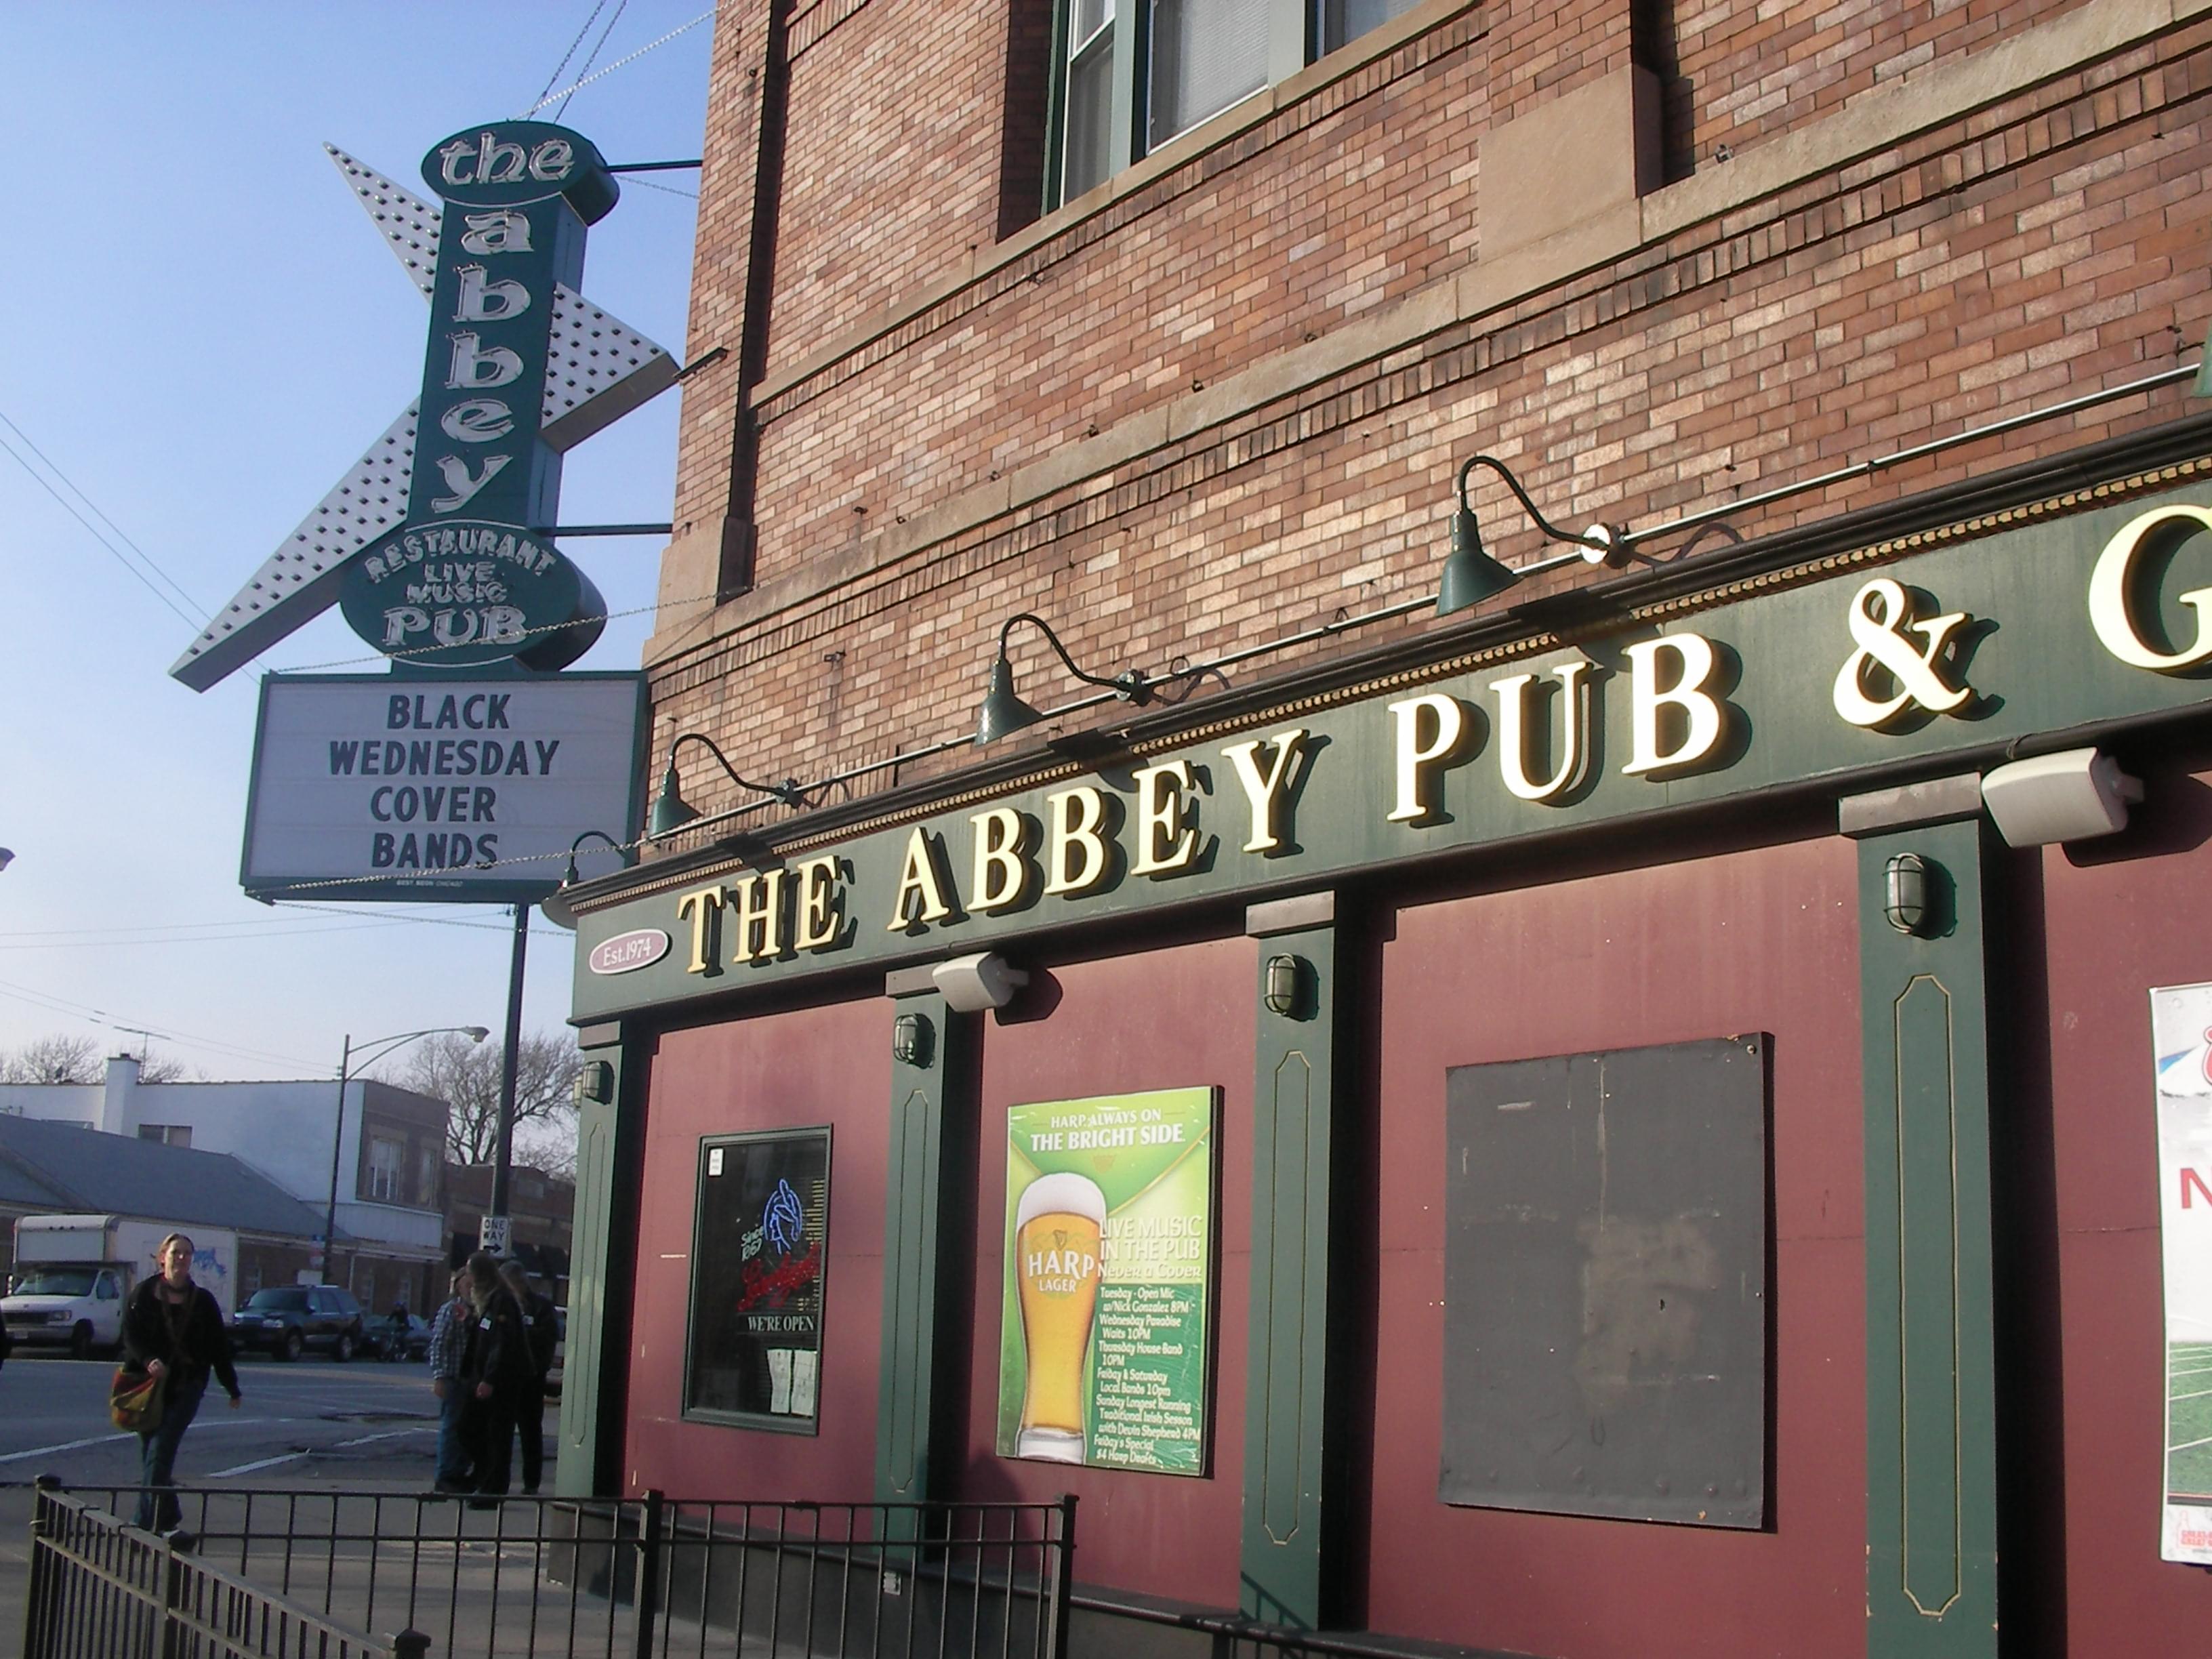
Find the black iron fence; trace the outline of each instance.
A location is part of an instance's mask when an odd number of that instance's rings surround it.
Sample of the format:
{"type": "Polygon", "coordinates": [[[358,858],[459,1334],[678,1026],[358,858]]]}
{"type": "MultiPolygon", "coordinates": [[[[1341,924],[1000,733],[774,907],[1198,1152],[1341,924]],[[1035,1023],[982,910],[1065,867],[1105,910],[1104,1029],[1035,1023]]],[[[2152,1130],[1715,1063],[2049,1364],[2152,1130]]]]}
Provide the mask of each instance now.
{"type": "Polygon", "coordinates": [[[785,1659],[1066,1659],[1074,1500],[1048,1504],[839,1504],[511,1498],[484,1507],[390,1492],[186,1492],[181,1533],[161,1538],[125,1524],[137,1488],[63,1488],[43,1481],[35,1501],[24,1652],[27,1659],[506,1659],[510,1656],[659,1659],[754,1652],[785,1659]]]}

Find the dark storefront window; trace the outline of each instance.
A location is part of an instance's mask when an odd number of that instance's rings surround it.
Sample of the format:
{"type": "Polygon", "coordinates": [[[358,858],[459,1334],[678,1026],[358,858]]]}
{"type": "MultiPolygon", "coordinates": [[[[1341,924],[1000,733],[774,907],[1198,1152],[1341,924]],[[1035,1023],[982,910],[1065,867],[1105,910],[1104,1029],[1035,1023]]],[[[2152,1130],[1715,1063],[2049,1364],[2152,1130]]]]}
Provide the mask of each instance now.
{"type": "Polygon", "coordinates": [[[761,1427],[812,1432],[817,1416],[830,1131],[824,1127],[705,1138],[700,1148],[684,1406],[686,1415],[761,1427]]]}

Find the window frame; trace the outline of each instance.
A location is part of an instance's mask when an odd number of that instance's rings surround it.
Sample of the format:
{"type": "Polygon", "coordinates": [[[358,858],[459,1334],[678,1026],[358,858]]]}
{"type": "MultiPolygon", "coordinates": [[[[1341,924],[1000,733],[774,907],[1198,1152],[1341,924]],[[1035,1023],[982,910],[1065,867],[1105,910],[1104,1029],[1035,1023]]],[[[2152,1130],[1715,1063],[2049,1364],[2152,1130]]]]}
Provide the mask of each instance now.
{"type": "MultiPolygon", "coordinates": [[[[1323,47],[1324,0],[1269,0],[1266,79],[1255,91],[1193,121],[1154,143],[1146,138],[1155,0],[1115,0],[1109,69],[1111,88],[1107,164],[1102,184],[1112,181],[1137,162],[1292,76],[1313,63],[1365,37],[1364,33],[1333,47],[1323,47]]],[[[1048,88],[1043,210],[1050,214],[1088,191],[1068,193],[1066,175],[1069,82],[1072,58],[1070,34],[1079,0],[1054,0],[1049,80],[1048,88]]]]}
{"type": "Polygon", "coordinates": [[[818,1123],[712,1133],[698,1138],[693,1170],[694,1211],[687,1282],[683,1369],[679,1383],[682,1419],[726,1427],[815,1437],[822,1433],[828,1326],[829,1235],[836,1175],[834,1125],[818,1123]],[[812,1410],[805,1415],[700,1406],[694,1403],[695,1363],[701,1341],[700,1308],[704,1267],[702,1243],[706,1221],[709,1155],[714,1150],[781,1143],[818,1142],[823,1184],[818,1240],[822,1264],[816,1288],[815,1368],[812,1410]]]}

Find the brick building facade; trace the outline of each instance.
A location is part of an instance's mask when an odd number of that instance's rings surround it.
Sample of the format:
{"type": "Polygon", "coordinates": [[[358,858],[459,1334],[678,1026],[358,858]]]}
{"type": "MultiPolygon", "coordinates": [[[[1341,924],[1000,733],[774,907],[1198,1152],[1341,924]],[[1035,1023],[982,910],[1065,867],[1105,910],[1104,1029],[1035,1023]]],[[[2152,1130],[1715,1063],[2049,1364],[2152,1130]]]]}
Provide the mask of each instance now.
{"type": "Polygon", "coordinates": [[[1314,1631],[1540,1655],[2135,1653],[2185,1647],[2212,1611],[2167,1413],[2149,991],[2212,981],[2201,866],[2212,733],[2192,632],[2212,516],[2212,411],[2192,375],[2207,330],[2212,7],[2185,0],[1781,5],[1576,0],[1559,5],[746,0],[717,20],[676,510],[647,664],[656,773],[679,735],[710,736],[747,780],[799,783],[795,806],[678,756],[695,821],[653,838],[653,858],[580,890],[576,1019],[615,1085],[583,1110],[563,1487],[1080,1499],[1081,1645],[1167,1652],[1206,1619],[1244,1618],[1291,1650],[1314,1631]],[[1214,1091],[1210,1327],[1198,1478],[1036,1461],[1006,1443],[1018,1109],[1182,1086],[1214,1091]],[[828,1225],[812,1342],[754,1411],[714,1403],[713,1179],[818,1133],[828,1225]],[[1635,1218],[1569,1200],[1588,1102],[1559,1104],[1556,1145],[1493,1139],[1483,1103],[1547,1114],[1544,1078],[1724,1042],[1759,1074],[1735,1131],[1654,1081],[1610,1131],[1695,1170],[1753,1148],[1749,1244],[1707,1237],[1686,1187],[1635,1218]],[[1984,812],[2006,768],[2093,748],[2144,781],[2144,801],[2109,840],[2029,833],[1984,812]],[[970,744],[1002,624],[1039,616],[1090,676],[1142,675],[1134,702],[1072,680],[1034,627],[1006,639],[1013,683],[1047,717],[1000,743],[970,744]],[[1451,616],[1434,605],[1460,477],[1489,556],[1540,573],[1451,616]],[[933,969],[988,950],[1030,976],[985,1013],[933,969]]]}

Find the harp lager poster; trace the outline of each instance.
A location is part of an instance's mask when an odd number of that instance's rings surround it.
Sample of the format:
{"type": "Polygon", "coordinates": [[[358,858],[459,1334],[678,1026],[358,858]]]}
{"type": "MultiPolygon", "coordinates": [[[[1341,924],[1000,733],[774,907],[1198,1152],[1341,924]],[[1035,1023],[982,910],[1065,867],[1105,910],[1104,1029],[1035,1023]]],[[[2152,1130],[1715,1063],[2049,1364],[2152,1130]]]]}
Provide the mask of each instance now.
{"type": "Polygon", "coordinates": [[[1016,1106],[1010,1109],[998,1454],[1011,1456],[1196,1475],[1205,1473],[1213,1252],[1215,1093],[1207,1087],[1016,1106]]]}
{"type": "Polygon", "coordinates": [[[2164,1299],[2166,1398],[2161,1541],[2164,1559],[2212,1565],[2212,984],[2152,990],[2164,1299]]]}

